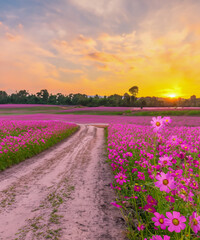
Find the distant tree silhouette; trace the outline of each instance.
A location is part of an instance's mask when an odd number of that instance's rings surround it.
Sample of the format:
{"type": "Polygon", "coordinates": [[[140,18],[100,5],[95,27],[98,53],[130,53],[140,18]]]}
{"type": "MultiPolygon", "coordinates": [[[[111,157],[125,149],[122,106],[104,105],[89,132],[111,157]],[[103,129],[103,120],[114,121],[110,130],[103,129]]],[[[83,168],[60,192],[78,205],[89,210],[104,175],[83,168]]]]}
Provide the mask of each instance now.
{"type": "Polygon", "coordinates": [[[134,86],[130,88],[129,91],[131,95],[130,102],[130,103],[132,107],[137,98],[136,97],[138,93],[139,89],[138,86],[134,86]]]}

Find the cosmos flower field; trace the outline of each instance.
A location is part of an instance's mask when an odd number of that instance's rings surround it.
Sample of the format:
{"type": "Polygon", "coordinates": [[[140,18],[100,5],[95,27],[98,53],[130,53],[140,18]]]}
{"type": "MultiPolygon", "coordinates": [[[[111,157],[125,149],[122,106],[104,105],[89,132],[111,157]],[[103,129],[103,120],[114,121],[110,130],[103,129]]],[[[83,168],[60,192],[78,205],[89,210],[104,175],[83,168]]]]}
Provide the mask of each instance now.
{"type": "Polygon", "coordinates": [[[113,124],[108,127],[108,157],[115,177],[111,187],[117,190],[117,200],[111,203],[114,206],[120,208],[128,226],[127,233],[129,239],[156,240],[179,240],[200,239],[200,194],[199,190],[200,170],[200,127],[177,126],[173,126],[169,117],[154,117],[151,121],[151,126],[133,125],[129,124],[125,125],[119,124],[113,124]]]}
{"type": "Polygon", "coordinates": [[[0,170],[3,170],[28,158],[33,156],[46,149],[58,142],[74,133],[78,128],[76,124],[60,122],[61,121],[17,121],[1,120],[0,123],[0,170]]]}

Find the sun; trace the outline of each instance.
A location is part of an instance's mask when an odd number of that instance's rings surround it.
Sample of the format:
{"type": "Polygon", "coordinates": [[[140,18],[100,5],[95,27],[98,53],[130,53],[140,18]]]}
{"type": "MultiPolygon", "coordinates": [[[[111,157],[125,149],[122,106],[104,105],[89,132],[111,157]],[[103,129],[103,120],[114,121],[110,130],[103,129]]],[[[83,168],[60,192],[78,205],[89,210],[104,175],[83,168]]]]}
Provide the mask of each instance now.
{"type": "Polygon", "coordinates": [[[178,96],[174,93],[170,93],[172,94],[168,94],[168,97],[173,98],[177,97],[178,96]]]}

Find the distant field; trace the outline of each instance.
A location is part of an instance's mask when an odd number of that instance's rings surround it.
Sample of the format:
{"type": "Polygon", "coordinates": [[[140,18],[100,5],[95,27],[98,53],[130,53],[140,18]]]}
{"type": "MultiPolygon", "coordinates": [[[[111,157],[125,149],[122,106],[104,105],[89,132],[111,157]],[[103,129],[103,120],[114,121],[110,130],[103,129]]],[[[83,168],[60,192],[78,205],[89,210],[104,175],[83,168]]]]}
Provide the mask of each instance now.
{"type": "Polygon", "coordinates": [[[127,117],[134,116],[200,116],[200,107],[186,107],[182,108],[180,107],[176,108],[172,107],[147,107],[142,109],[137,107],[84,107],[80,106],[58,105],[53,105],[31,104],[0,104],[0,115],[18,115],[41,114],[52,114],[71,115],[69,114],[78,115],[109,115],[114,116],[114,115],[118,116],[122,115],[127,117]]]}
{"type": "Polygon", "coordinates": [[[12,108],[16,109],[14,108],[25,108],[40,107],[54,107],[59,105],[51,105],[35,104],[0,104],[0,109],[12,108]]]}
{"type": "Polygon", "coordinates": [[[74,106],[70,106],[52,105],[32,104],[0,104],[0,115],[14,115],[23,114],[42,113],[55,113],[64,110],[69,110],[73,108],[74,108],[74,106]]]}
{"type": "MultiPolygon", "coordinates": [[[[146,125],[150,125],[150,122],[152,118],[152,116],[126,116],[104,115],[85,115],[65,114],[28,114],[24,115],[2,115],[0,116],[0,120],[22,120],[27,121],[34,120],[56,120],[74,123],[81,124],[129,124],[146,125]]],[[[196,116],[171,116],[172,120],[173,120],[170,126],[200,126],[200,117],[196,116]]]]}

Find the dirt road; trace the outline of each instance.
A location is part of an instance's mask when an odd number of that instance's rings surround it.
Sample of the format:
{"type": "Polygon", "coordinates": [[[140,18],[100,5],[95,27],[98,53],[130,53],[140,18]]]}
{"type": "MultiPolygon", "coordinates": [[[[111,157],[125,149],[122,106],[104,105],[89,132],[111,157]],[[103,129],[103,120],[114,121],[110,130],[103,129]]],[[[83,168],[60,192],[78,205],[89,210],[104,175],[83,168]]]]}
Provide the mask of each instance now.
{"type": "Polygon", "coordinates": [[[119,240],[124,239],[124,223],[119,211],[109,203],[114,200],[114,193],[108,184],[112,181],[112,174],[110,170],[109,165],[106,161],[104,145],[104,129],[93,126],[82,125],[79,131],[70,138],[38,155],[0,173],[0,240],[7,240],[57,239],[66,240],[119,240]]]}

